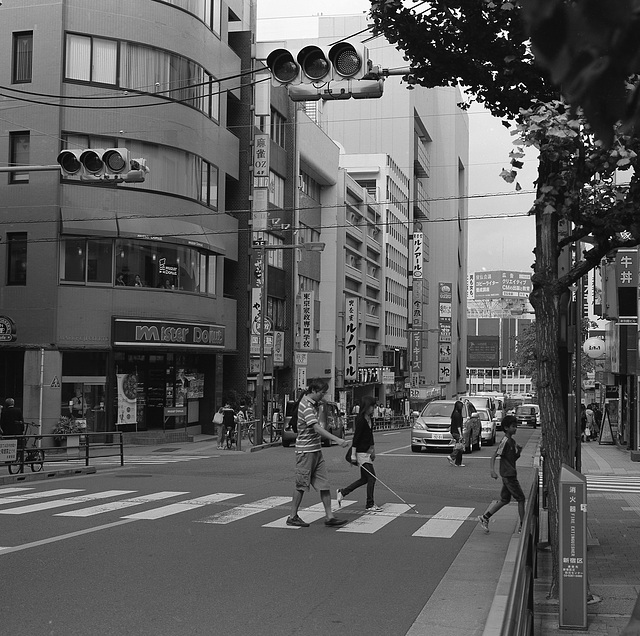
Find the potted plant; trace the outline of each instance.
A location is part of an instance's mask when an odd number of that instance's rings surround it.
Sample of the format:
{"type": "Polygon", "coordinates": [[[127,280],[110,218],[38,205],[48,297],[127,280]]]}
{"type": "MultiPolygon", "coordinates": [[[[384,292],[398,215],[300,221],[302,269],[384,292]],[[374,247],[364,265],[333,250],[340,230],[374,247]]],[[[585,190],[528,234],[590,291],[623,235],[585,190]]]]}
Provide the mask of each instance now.
{"type": "Polygon", "coordinates": [[[84,420],[82,423],[74,418],[66,416],[61,416],[52,431],[55,436],[54,439],[57,445],[61,445],[66,442],[66,446],[79,446],[80,434],[85,431],[84,420]]]}

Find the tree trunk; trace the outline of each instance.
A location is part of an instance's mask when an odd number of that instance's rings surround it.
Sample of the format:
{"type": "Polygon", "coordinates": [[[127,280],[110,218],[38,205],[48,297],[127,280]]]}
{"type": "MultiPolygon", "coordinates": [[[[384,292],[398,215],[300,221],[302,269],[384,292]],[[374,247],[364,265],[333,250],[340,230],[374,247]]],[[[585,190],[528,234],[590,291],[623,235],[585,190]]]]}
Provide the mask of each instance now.
{"type": "MultiPolygon", "coordinates": [[[[531,302],[535,310],[536,323],[538,380],[537,386],[542,426],[542,447],[548,491],[549,540],[552,552],[552,584],[548,595],[552,598],[557,598],[559,568],[558,559],[558,480],[562,464],[568,460],[567,420],[564,403],[563,388],[567,386],[563,373],[560,352],[561,347],[560,302],[566,289],[558,284],[558,215],[554,209],[536,209],[536,256],[531,302]]],[[[544,171],[544,164],[541,160],[540,173],[544,171]]],[[[541,175],[538,183],[546,183],[541,175]]]]}

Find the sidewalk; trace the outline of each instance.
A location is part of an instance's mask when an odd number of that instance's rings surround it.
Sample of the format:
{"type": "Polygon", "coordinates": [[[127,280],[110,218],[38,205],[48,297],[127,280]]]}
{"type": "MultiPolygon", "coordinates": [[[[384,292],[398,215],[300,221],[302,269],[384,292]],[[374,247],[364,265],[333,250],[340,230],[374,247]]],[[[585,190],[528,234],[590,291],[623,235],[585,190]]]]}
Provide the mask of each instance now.
{"type": "MultiPolygon", "coordinates": [[[[587,507],[587,524],[589,536],[587,555],[587,568],[589,591],[602,600],[587,606],[587,630],[570,630],[571,633],[619,636],[626,625],[640,589],[640,486],[637,492],[588,492],[587,507]]],[[[631,462],[629,451],[614,445],[600,445],[596,442],[582,443],[582,471],[584,475],[601,476],[616,476],[623,480],[627,478],[640,478],[640,463],[631,462]]],[[[534,596],[535,600],[534,629],[535,636],[551,636],[567,634],[567,630],[560,630],[558,624],[559,602],[547,599],[551,581],[551,553],[548,549],[538,551],[538,578],[535,582],[534,596]]]]}

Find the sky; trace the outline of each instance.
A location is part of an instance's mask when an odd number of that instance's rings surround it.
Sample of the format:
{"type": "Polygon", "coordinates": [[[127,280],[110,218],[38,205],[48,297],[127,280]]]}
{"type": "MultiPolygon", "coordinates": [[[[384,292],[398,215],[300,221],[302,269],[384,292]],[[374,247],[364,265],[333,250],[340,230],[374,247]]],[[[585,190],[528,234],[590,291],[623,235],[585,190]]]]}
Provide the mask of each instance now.
{"type": "MultiPolygon", "coordinates": [[[[535,153],[527,153],[524,166],[517,177],[522,191],[516,192],[513,184],[508,184],[499,176],[502,169],[510,169],[509,154],[514,147],[513,138],[506,127],[478,104],[474,104],[469,111],[470,140],[468,173],[469,181],[469,227],[468,272],[497,270],[530,271],[534,259],[532,251],[535,245],[535,219],[527,214],[533,203],[537,163],[535,153]]],[[[258,41],[290,37],[315,37],[313,16],[355,14],[367,13],[370,6],[369,0],[298,0],[294,3],[289,0],[258,0],[258,41]]]]}

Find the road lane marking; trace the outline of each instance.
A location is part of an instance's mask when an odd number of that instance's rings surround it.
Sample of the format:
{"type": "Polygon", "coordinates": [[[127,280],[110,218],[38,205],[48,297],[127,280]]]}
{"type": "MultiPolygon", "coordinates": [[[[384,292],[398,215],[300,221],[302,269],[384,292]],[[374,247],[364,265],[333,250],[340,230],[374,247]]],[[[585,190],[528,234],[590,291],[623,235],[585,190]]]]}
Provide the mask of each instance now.
{"type": "Polygon", "coordinates": [[[411,536],[418,537],[443,538],[451,538],[473,512],[475,508],[459,507],[451,507],[445,506],[411,536]]]}
{"type": "Polygon", "coordinates": [[[77,492],[81,492],[85,489],[55,489],[53,490],[12,496],[0,498],[0,505],[4,504],[19,503],[33,499],[58,496],[77,492]]]}
{"type": "Polygon", "coordinates": [[[43,502],[12,508],[0,510],[0,514],[13,515],[19,515],[44,510],[62,507],[79,503],[84,503],[99,499],[104,499],[132,493],[136,491],[130,490],[109,490],[96,493],[89,494],[43,502]]]}
{"type": "Polygon", "coordinates": [[[411,509],[412,505],[386,503],[382,507],[382,512],[368,512],[352,521],[343,527],[338,529],[337,532],[361,533],[366,534],[373,534],[391,522],[399,516],[411,509]]]}
{"type": "Polygon", "coordinates": [[[214,503],[241,496],[241,494],[231,493],[214,493],[216,494],[207,495],[153,509],[146,511],[124,516],[121,518],[128,519],[136,519],[153,520],[195,509],[214,503]]]}
{"type": "MultiPolygon", "coordinates": [[[[324,505],[321,502],[312,506],[299,510],[299,513],[304,521],[308,523],[312,523],[325,517],[324,505]]],[[[285,523],[289,516],[288,515],[269,523],[263,525],[262,527],[279,528],[283,528],[296,530],[300,528],[299,526],[290,526],[285,523]]],[[[342,504],[342,508],[357,503],[355,500],[347,500],[343,499],[342,504]]],[[[334,512],[340,510],[337,507],[337,500],[332,500],[332,508],[334,512]]]]}
{"type": "Polygon", "coordinates": [[[279,506],[291,503],[292,497],[269,497],[264,499],[232,508],[229,510],[220,512],[208,517],[198,520],[197,523],[227,524],[267,510],[279,506]]]}
{"type": "Polygon", "coordinates": [[[181,495],[189,494],[188,492],[182,491],[163,491],[159,492],[123,500],[95,506],[83,509],[58,513],[54,516],[87,517],[110,512],[124,508],[130,507],[181,495]]]}
{"type": "Polygon", "coordinates": [[[134,522],[134,520],[125,519],[100,526],[86,529],[28,543],[17,546],[0,548],[0,556],[3,555],[45,545],[68,539],[75,538],[87,534],[134,522]]]}

